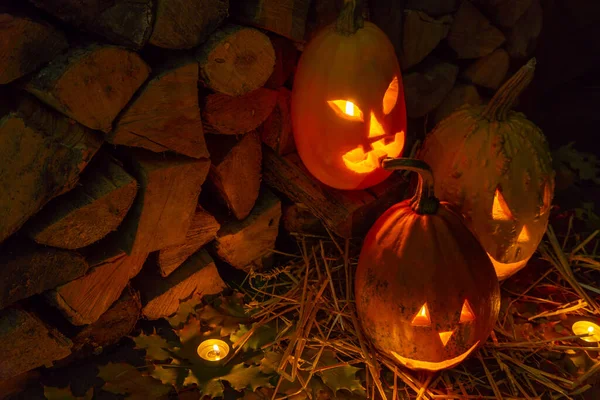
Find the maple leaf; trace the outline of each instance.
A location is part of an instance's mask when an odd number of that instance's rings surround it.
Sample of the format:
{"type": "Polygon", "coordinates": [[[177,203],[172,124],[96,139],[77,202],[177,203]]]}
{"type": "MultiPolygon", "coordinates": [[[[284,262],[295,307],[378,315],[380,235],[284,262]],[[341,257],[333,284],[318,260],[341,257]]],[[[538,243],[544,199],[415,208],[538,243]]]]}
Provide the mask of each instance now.
{"type": "Polygon", "coordinates": [[[167,365],[155,365],[153,370],[151,371],[150,375],[155,378],[159,380],[164,384],[176,385],[179,373],[180,368],[174,367],[167,365]]]}
{"type": "Polygon", "coordinates": [[[262,372],[266,374],[270,374],[275,373],[281,362],[283,354],[275,352],[269,352],[265,353],[260,363],[259,367],[262,372]]]}
{"type": "Polygon", "coordinates": [[[235,365],[228,374],[220,378],[222,380],[228,381],[235,390],[242,390],[248,387],[250,387],[253,391],[260,387],[272,387],[269,381],[270,376],[262,374],[259,367],[253,366],[246,367],[242,362],[241,364],[235,365]]]}
{"type": "MultiPolygon", "coordinates": [[[[324,383],[326,385],[335,393],[339,390],[345,389],[351,392],[362,395],[366,394],[365,389],[358,378],[357,380],[356,373],[362,369],[349,365],[344,365],[318,372],[324,383]]],[[[326,350],[322,354],[319,360],[319,366],[330,366],[340,364],[340,362],[332,351],[326,350]]]]}
{"type": "Polygon", "coordinates": [[[189,299],[185,301],[180,303],[178,310],[173,316],[166,318],[170,325],[174,328],[178,328],[187,322],[190,316],[194,315],[197,307],[201,304],[202,298],[199,294],[195,293],[189,299]]]}
{"type": "Polygon", "coordinates": [[[78,397],[73,395],[70,387],[62,388],[44,386],[44,395],[47,400],[91,400],[93,397],[93,388],[91,388],[87,391],[83,397],[78,397]]]}
{"type": "Polygon", "coordinates": [[[159,361],[163,361],[172,358],[172,354],[166,350],[175,347],[166,340],[155,332],[149,335],[142,333],[135,337],[133,339],[136,345],[135,349],[142,349],[146,351],[146,358],[150,360],[159,361]]]}
{"type": "Polygon", "coordinates": [[[171,391],[172,387],[163,384],[150,376],[142,374],[138,369],[129,364],[121,363],[110,363],[100,367],[98,376],[106,382],[101,389],[115,394],[128,395],[127,400],[138,400],[157,399],[167,394],[171,391]]]}
{"type": "MultiPolygon", "coordinates": [[[[277,335],[277,332],[273,324],[264,324],[259,326],[255,322],[252,327],[256,327],[253,333],[250,337],[244,344],[241,349],[244,351],[261,349],[261,347],[274,341],[277,335]]],[[[230,339],[233,344],[240,340],[243,336],[249,332],[248,325],[240,324],[238,330],[230,335],[230,339]]]]}
{"type": "Polygon", "coordinates": [[[216,331],[217,329],[222,337],[228,336],[235,332],[239,329],[239,325],[248,322],[248,316],[243,316],[227,314],[224,310],[207,305],[198,312],[198,318],[216,331]]]}

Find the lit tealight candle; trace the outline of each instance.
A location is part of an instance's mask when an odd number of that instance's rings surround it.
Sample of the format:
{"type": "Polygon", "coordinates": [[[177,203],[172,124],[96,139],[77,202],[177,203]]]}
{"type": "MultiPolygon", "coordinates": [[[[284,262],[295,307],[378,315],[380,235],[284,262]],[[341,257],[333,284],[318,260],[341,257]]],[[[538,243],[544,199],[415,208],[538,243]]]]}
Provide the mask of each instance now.
{"type": "Polygon", "coordinates": [[[204,341],[198,346],[197,351],[198,355],[203,359],[209,361],[220,361],[228,355],[229,351],[229,347],[227,343],[221,340],[217,339],[209,339],[204,341]]]}
{"type": "Polygon", "coordinates": [[[589,321],[576,321],[572,326],[572,330],[575,335],[589,335],[587,336],[582,336],[581,339],[588,342],[600,342],[600,326],[596,324],[589,321]]]}

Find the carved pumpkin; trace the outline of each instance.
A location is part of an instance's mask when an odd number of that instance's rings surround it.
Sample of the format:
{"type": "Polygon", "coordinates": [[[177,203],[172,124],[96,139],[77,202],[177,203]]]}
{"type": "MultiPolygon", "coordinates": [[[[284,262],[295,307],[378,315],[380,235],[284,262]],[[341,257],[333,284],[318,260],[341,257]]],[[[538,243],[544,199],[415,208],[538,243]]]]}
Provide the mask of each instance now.
{"type": "Polygon", "coordinates": [[[532,59],[499,89],[487,106],[468,106],[457,111],[439,123],[424,141],[419,157],[430,165],[436,178],[436,192],[441,199],[457,205],[492,260],[499,279],[505,279],[525,266],[537,248],[546,230],[554,191],[554,174],[549,147],[541,130],[521,113],[510,110],[515,100],[532,79],[536,60],[532,59]]]}
{"type": "Polygon", "coordinates": [[[447,203],[438,201],[433,194],[433,179],[428,166],[420,160],[394,159],[384,161],[384,167],[419,171],[419,185],[415,196],[388,209],[375,223],[367,234],[361,252],[355,277],[355,293],[357,313],[365,334],[379,351],[409,368],[436,371],[457,365],[485,341],[492,329],[498,316],[500,305],[499,284],[492,265],[483,248],[458,214],[447,203]]]}
{"type": "Polygon", "coordinates": [[[406,114],[401,74],[393,46],[383,31],[372,23],[363,21],[355,7],[354,0],[347,1],[336,23],[324,28],[305,48],[299,62],[294,80],[291,103],[294,138],[298,153],[308,171],[320,181],[334,188],[349,190],[367,188],[383,181],[391,173],[380,168],[380,159],[401,156],[404,147],[406,124],[406,114]]]}

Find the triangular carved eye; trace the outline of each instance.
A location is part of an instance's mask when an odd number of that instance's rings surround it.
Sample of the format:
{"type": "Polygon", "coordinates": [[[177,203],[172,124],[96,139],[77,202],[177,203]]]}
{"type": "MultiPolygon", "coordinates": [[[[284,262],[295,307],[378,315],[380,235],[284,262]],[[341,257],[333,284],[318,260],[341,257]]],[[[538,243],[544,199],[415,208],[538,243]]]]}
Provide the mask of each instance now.
{"type": "Polygon", "coordinates": [[[399,89],[399,85],[398,78],[394,77],[386,91],[383,98],[383,110],[384,114],[388,114],[392,111],[396,104],[398,96],[399,89]]]}
{"type": "Polygon", "coordinates": [[[337,115],[343,118],[351,120],[360,121],[364,121],[363,113],[357,105],[350,101],[344,100],[333,100],[327,102],[330,107],[335,111],[337,115]]]}
{"type": "Polygon", "coordinates": [[[415,316],[412,321],[412,325],[419,326],[430,326],[431,324],[429,312],[427,305],[427,303],[425,303],[421,308],[420,310],[415,316]]]}
{"type": "Polygon", "coordinates": [[[513,220],[514,218],[507,203],[503,196],[501,191],[497,188],[495,192],[494,197],[492,208],[492,216],[493,220],[513,220]]]}
{"type": "Polygon", "coordinates": [[[524,225],[517,239],[517,242],[520,243],[524,243],[529,242],[530,238],[530,236],[527,227],[524,225]]]}
{"type": "Polygon", "coordinates": [[[459,323],[463,323],[472,321],[476,318],[475,317],[474,313],[468,301],[465,298],[461,312],[460,319],[459,323]]]}

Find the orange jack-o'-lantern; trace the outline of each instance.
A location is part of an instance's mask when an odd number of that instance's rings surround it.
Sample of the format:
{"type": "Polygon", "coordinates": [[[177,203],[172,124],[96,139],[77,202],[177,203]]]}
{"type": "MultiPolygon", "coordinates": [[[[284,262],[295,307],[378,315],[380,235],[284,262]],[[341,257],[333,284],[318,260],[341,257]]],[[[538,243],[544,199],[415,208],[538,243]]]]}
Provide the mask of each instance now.
{"type": "Polygon", "coordinates": [[[294,138],[299,156],[310,173],[323,183],[335,188],[348,190],[367,188],[383,181],[391,173],[380,168],[380,160],[386,157],[396,157],[402,154],[405,140],[406,114],[401,74],[393,46],[383,31],[372,23],[363,21],[354,10],[354,1],[348,1],[336,23],[323,29],[305,48],[299,62],[293,85],[291,105],[294,138]]]}
{"type": "Polygon", "coordinates": [[[524,267],[537,248],[547,228],[554,191],[554,172],[548,144],[541,130],[522,114],[511,110],[514,100],[533,78],[535,63],[534,59],[523,67],[501,87],[489,103],[483,106],[467,106],[455,112],[439,123],[424,141],[419,157],[430,165],[436,178],[436,191],[442,200],[449,201],[457,206],[491,258],[499,279],[505,279],[524,267]]]}
{"type": "Polygon", "coordinates": [[[500,308],[500,289],[493,266],[485,251],[458,213],[447,203],[438,201],[433,194],[433,180],[429,166],[420,160],[394,159],[383,161],[386,167],[419,171],[419,184],[415,196],[388,209],[375,223],[367,234],[361,252],[355,277],[355,293],[357,313],[365,334],[379,351],[409,368],[434,371],[456,366],[484,342],[494,327],[500,308]]]}

